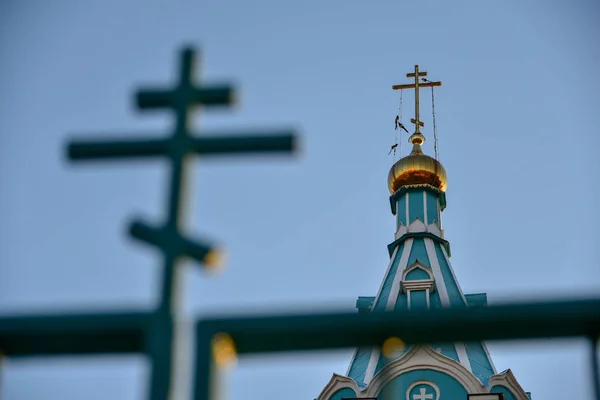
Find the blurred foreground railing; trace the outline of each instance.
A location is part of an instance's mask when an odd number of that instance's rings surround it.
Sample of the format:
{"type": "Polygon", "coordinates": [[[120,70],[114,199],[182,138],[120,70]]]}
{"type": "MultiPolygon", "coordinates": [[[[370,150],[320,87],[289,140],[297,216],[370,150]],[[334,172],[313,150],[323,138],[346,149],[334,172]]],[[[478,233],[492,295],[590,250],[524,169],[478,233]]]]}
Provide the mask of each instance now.
{"type": "Polygon", "coordinates": [[[507,340],[576,337],[585,337],[591,341],[590,357],[595,399],[600,400],[599,372],[597,354],[597,344],[600,333],[600,299],[556,302],[513,304],[473,308],[418,310],[420,312],[342,313],[217,318],[200,320],[196,327],[196,353],[195,400],[217,399],[218,391],[213,383],[218,366],[226,363],[235,355],[307,350],[317,350],[371,346],[381,346],[385,340],[391,337],[400,338],[406,345],[438,342],[507,340]]]}

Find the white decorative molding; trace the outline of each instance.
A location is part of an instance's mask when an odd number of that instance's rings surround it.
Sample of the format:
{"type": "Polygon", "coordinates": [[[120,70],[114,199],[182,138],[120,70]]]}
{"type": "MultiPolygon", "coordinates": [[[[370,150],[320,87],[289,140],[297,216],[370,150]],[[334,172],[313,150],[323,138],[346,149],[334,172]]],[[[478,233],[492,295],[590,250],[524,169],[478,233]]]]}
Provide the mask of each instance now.
{"type": "Polygon", "coordinates": [[[438,237],[443,238],[443,233],[442,231],[436,222],[426,224],[418,218],[407,226],[401,223],[398,226],[395,236],[395,240],[399,239],[404,235],[408,233],[420,233],[427,232],[432,234],[438,237]]]}
{"type": "Polygon", "coordinates": [[[353,379],[343,376],[334,373],[330,380],[318,396],[316,400],[328,400],[336,392],[341,389],[345,388],[349,388],[355,391],[358,397],[360,392],[360,391],[356,383],[353,379]]]}
{"type": "Polygon", "coordinates": [[[408,262],[414,240],[413,238],[408,238],[404,243],[404,245],[402,253],[396,273],[394,277],[388,300],[386,307],[386,311],[393,310],[395,306],[400,289],[400,282],[402,278],[402,273],[406,267],[408,262]]]}
{"type": "Polygon", "coordinates": [[[495,386],[500,385],[505,387],[509,389],[515,396],[517,400],[529,400],[529,398],[524,390],[517,381],[514,375],[510,369],[508,369],[498,374],[494,375],[490,378],[489,383],[489,387],[488,392],[495,386]]]}
{"type": "Polygon", "coordinates": [[[467,353],[466,346],[464,343],[460,342],[456,342],[454,345],[459,359],[460,364],[464,366],[467,369],[472,372],[472,367],[467,353]]]}
{"type": "Polygon", "coordinates": [[[486,393],[487,391],[480,381],[469,371],[456,361],[445,356],[439,353],[427,346],[414,346],[400,358],[390,363],[380,370],[371,381],[369,385],[359,397],[377,397],[383,388],[392,380],[398,376],[413,370],[429,369],[444,373],[450,376],[456,380],[470,393],[486,393]]]}
{"type": "Polygon", "coordinates": [[[441,229],[439,228],[438,224],[434,222],[427,225],[427,231],[432,234],[443,239],[443,233],[441,229]]]}
{"type": "Polygon", "coordinates": [[[440,247],[450,271],[456,285],[459,291],[461,297],[466,307],[467,305],[468,307],[468,303],[458,280],[456,276],[444,246],[440,246],[440,247]]]}
{"type": "Polygon", "coordinates": [[[402,279],[403,283],[406,279],[406,276],[412,271],[416,269],[419,269],[425,272],[429,277],[429,279],[433,279],[433,276],[431,272],[430,273],[430,268],[423,266],[420,262],[416,261],[409,267],[408,267],[403,271],[402,275],[402,279]]]}
{"type": "MultiPolygon", "coordinates": [[[[385,279],[389,274],[395,260],[399,247],[397,245],[393,252],[385,274],[384,278],[381,282],[379,289],[371,306],[371,311],[374,309],[378,302],[385,282],[385,279]]],[[[349,364],[346,374],[348,376],[358,353],[358,348],[356,348],[349,364]]],[[[405,246],[406,248],[406,243],[405,246]]],[[[387,303],[386,306],[387,308],[387,303]]]]}
{"type": "Polygon", "coordinates": [[[431,279],[427,280],[418,280],[402,281],[401,286],[403,293],[407,293],[410,291],[414,291],[431,290],[434,286],[434,281],[431,279]]]}
{"type": "Polygon", "coordinates": [[[427,225],[422,221],[418,218],[417,218],[412,222],[410,224],[408,230],[411,233],[422,232],[426,232],[427,230],[427,225]]]}
{"type": "MultiPolygon", "coordinates": [[[[391,269],[396,258],[397,253],[400,246],[396,246],[396,247],[393,252],[389,263],[384,276],[384,279],[382,279],[379,289],[375,298],[372,304],[371,309],[372,310],[374,309],[378,301],[382,291],[386,278],[390,272],[391,269]]],[[[405,246],[403,247],[406,247],[406,243],[405,246]]]]}
{"type": "Polygon", "coordinates": [[[351,368],[356,358],[358,351],[358,347],[355,348],[355,349],[347,370],[346,372],[346,376],[349,376],[351,368]]]}
{"type": "Polygon", "coordinates": [[[497,372],[494,362],[490,354],[486,343],[482,341],[481,344],[484,351],[489,361],[492,368],[494,374],[498,373],[497,372]]]}
{"type": "Polygon", "coordinates": [[[448,294],[447,290],[435,250],[433,241],[429,238],[424,238],[424,242],[434,278],[436,282],[436,286],[438,290],[440,296],[440,300],[443,307],[449,307],[450,303],[448,294]]]}
{"type": "Polygon", "coordinates": [[[369,383],[372,379],[375,373],[376,367],[378,363],[381,353],[381,349],[377,347],[376,347],[372,349],[370,358],[366,369],[364,381],[365,385],[368,385],[369,383]]]}
{"type": "Polygon", "coordinates": [[[401,237],[407,233],[408,233],[408,227],[401,223],[400,223],[396,232],[395,236],[395,240],[399,239],[401,237]]]}

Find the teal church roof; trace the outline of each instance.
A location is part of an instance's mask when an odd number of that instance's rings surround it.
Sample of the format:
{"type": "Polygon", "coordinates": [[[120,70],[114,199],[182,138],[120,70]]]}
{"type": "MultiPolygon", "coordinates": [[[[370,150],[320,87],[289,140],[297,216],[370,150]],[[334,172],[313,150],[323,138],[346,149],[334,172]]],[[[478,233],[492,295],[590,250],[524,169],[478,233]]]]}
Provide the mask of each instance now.
{"type": "MultiPolygon", "coordinates": [[[[445,240],[441,224],[441,213],[446,204],[445,193],[429,185],[414,185],[410,187],[403,187],[390,196],[392,213],[396,219],[396,233],[393,242],[388,246],[390,261],[376,296],[360,296],[355,303],[359,312],[387,312],[397,310],[412,310],[447,307],[483,307],[487,305],[486,293],[464,294],[450,262],[449,243],[445,240]]],[[[357,398],[366,397],[377,398],[386,388],[393,387],[406,393],[397,398],[426,399],[437,400],[442,392],[452,394],[443,398],[466,399],[466,394],[481,393],[502,393],[505,399],[530,400],[529,394],[523,391],[510,371],[497,372],[485,343],[479,342],[463,343],[432,343],[426,346],[408,346],[388,359],[379,348],[357,348],[345,376],[335,375],[317,399],[324,400],[347,398],[346,394],[355,393],[357,398]],[[416,360],[428,358],[431,362],[418,364],[416,360]],[[383,379],[389,379],[385,386],[380,386],[383,379]]]]}

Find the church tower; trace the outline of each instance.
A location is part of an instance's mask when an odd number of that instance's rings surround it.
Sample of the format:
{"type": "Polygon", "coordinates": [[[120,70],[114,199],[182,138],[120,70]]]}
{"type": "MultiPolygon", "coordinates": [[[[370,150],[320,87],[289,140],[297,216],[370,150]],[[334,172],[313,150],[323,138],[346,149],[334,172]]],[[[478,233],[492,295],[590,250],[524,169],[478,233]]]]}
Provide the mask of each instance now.
{"type": "MultiPolygon", "coordinates": [[[[441,86],[441,82],[431,82],[425,79],[427,72],[420,72],[417,64],[414,72],[407,74],[415,83],[393,86],[393,89],[415,89],[415,118],[411,120],[416,129],[409,139],[413,147],[411,153],[393,164],[388,177],[391,211],[396,221],[396,231],[393,242],[388,245],[390,261],[377,294],[372,297],[359,297],[356,304],[359,312],[382,312],[398,310],[410,310],[416,312],[420,309],[448,307],[485,307],[487,302],[486,293],[464,294],[451,265],[449,243],[445,240],[440,216],[446,205],[447,176],[443,165],[436,159],[424,154],[422,148],[425,138],[420,129],[423,125],[419,116],[419,89],[425,87],[441,86]]],[[[334,374],[316,400],[368,399],[419,400],[530,400],[530,394],[523,390],[510,370],[497,372],[485,343],[434,343],[418,346],[403,346],[391,339],[380,348],[357,348],[345,376],[334,374]]],[[[397,127],[405,129],[397,117],[397,127]]]]}

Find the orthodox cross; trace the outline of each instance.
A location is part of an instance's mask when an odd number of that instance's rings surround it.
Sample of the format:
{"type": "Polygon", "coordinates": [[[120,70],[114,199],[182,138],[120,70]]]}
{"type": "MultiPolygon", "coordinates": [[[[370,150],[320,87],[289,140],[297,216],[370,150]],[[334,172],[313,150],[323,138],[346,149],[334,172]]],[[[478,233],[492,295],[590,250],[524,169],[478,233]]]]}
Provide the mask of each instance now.
{"type": "Polygon", "coordinates": [[[172,397],[175,389],[173,369],[177,364],[174,354],[177,308],[174,300],[180,262],[183,257],[191,258],[204,265],[214,265],[217,259],[217,252],[212,244],[192,240],[182,232],[185,177],[190,156],[267,152],[293,152],[295,137],[292,131],[281,131],[269,136],[236,135],[224,137],[195,137],[190,130],[191,111],[196,106],[231,105],[234,91],[228,86],[199,87],[194,84],[194,50],[185,48],[181,56],[179,78],[175,88],[142,90],[137,93],[137,106],[141,109],[171,109],[175,117],[175,126],[170,136],[137,140],[125,139],[90,141],[71,141],[66,150],[71,161],[110,159],[165,157],[170,161],[169,189],[166,215],[162,224],[154,225],[135,219],[129,229],[129,234],[136,239],[158,248],[163,253],[163,267],[160,299],[157,309],[148,311],[85,314],[0,317],[0,353],[8,357],[19,357],[44,355],[119,354],[143,353],[151,359],[151,370],[149,395],[151,400],[165,400],[172,397]]]}
{"type": "Polygon", "coordinates": [[[405,75],[409,78],[414,77],[414,83],[409,84],[405,84],[393,85],[391,89],[395,90],[410,89],[415,88],[415,118],[410,120],[416,127],[415,134],[420,134],[420,127],[424,126],[423,122],[420,121],[420,117],[419,110],[420,106],[419,101],[419,89],[425,87],[430,87],[441,86],[443,82],[432,82],[426,81],[419,83],[419,77],[427,76],[427,72],[419,72],[419,66],[415,64],[415,69],[413,73],[408,73],[405,75]]]}

